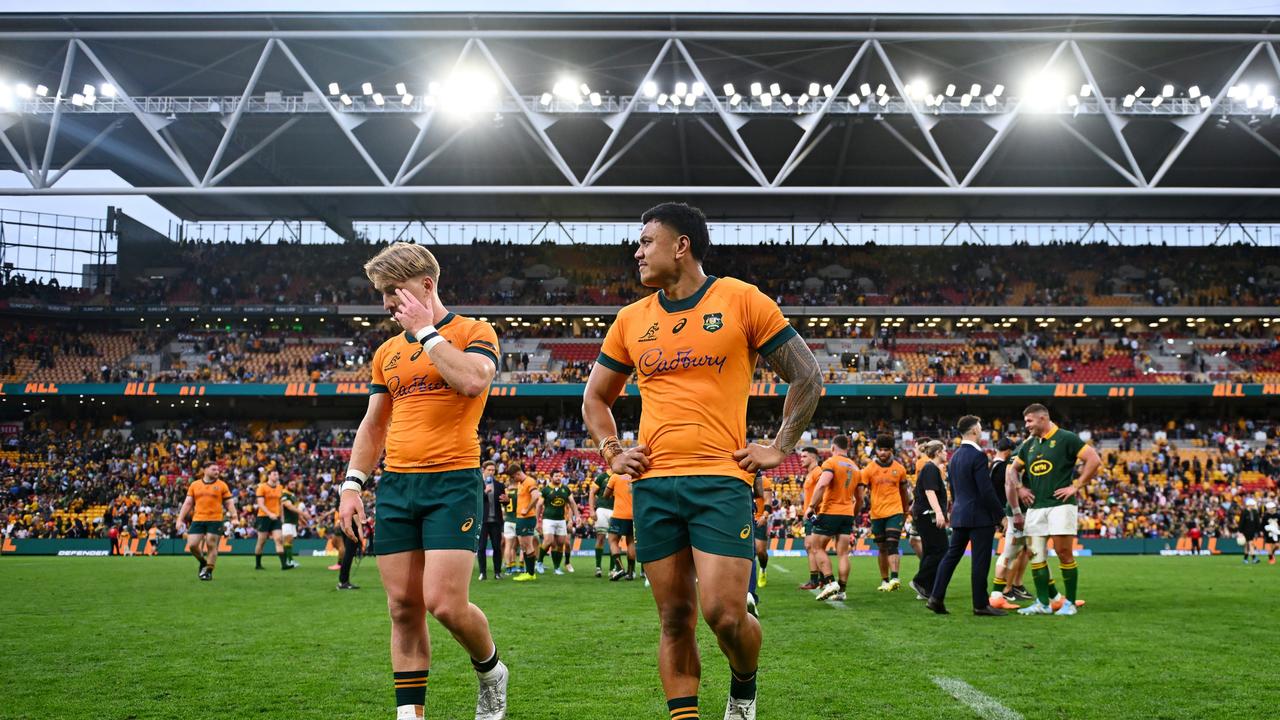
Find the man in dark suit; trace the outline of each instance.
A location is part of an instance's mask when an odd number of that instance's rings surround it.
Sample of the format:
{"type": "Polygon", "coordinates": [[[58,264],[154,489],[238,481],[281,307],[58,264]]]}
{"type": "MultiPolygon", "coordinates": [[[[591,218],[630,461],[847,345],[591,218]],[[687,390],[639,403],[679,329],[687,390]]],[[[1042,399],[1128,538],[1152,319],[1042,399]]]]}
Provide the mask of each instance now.
{"type": "Polygon", "coordinates": [[[503,550],[502,533],[504,521],[503,509],[507,499],[505,485],[496,479],[496,464],[487,460],[482,467],[482,472],[484,484],[481,532],[477,550],[480,580],[487,579],[486,566],[486,551],[491,545],[492,551],[493,579],[502,579],[501,566],[503,550]]]}
{"type": "Polygon", "coordinates": [[[975,615],[1006,615],[1005,611],[990,606],[986,589],[995,529],[1003,515],[1003,508],[991,484],[987,456],[978,443],[981,433],[980,418],[967,414],[958,421],[957,428],[963,443],[951,457],[948,467],[948,480],[951,485],[953,504],[951,515],[952,533],[947,551],[941,562],[927,607],[937,614],[948,614],[944,604],[947,587],[967,545],[972,544],[971,588],[975,615]]]}

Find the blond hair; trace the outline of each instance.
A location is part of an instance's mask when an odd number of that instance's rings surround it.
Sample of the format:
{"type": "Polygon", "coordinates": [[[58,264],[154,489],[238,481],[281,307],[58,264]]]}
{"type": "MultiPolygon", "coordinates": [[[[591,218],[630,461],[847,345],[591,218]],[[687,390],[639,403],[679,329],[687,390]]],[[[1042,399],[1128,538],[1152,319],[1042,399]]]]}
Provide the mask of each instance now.
{"type": "Polygon", "coordinates": [[[938,440],[930,440],[919,445],[919,452],[930,459],[934,458],[945,449],[945,444],[938,440]]]}
{"type": "Polygon", "coordinates": [[[374,285],[380,287],[388,283],[403,283],[418,277],[426,276],[438,282],[440,270],[439,264],[433,254],[423,246],[404,242],[394,242],[379,252],[364,265],[366,275],[374,285]]]}

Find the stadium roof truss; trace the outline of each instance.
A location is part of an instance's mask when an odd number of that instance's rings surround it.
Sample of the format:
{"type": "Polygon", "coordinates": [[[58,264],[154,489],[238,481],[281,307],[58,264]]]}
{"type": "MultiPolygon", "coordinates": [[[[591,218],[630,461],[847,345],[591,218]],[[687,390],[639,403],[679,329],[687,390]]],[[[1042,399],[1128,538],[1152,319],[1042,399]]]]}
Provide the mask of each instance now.
{"type": "Polygon", "coordinates": [[[630,218],[652,196],[697,198],[715,216],[739,219],[918,220],[931,218],[1273,220],[1280,218],[1280,137],[1275,93],[1280,82],[1279,38],[1263,20],[1176,22],[1151,19],[1084,22],[1090,30],[1038,30],[1031,18],[963,19],[950,23],[973,29],[939,30],[937,19],[814,18],[549,18],[435,16],[294,25],[254,16],[214,16],[215,21],[143,19],[123,30],[100,19],[67,29],[51,18],[29,17],[1,34],[0,167],[21,172],[29,186],[0,190],[4,195],[151,195],[183,218],[312,217],[348,226],[352,218],[630,218]],[[108,168],[132,187],[70,187],[59,182],[74,168],[108,168]]]}

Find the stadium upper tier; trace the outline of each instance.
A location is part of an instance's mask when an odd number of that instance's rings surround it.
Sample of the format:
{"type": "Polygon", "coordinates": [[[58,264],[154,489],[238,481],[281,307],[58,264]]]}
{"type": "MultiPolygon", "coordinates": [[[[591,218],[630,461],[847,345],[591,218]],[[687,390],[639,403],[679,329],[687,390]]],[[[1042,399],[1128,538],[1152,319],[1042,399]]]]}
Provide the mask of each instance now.
{"type": "MultiPolygon", "coordinates": [[[[797,323],[797,329],[808,339],[828,383],[1280,383],[1280,343],[1271,324],[1260,321],[1230,325],[1149,328],[1144,322],[1108,327],[1101,319],[1082,327],[1060,327],[1057,322],[1026,323],[1016,328],[987,329],[965,322],[914,321],[901,327],[895,322],[797,323]]],[[[136,381],[170,383],[367,383],[373,351],[386,338],[400,331],[387,321],[368,327],[314,324],[310,327],[266,323],[236,328],[184,322],[137,329],[84,327],[68,323],[25,323],[0,324],[0,383],[116,383],[136,381]]],[[[498,383],[584,383],[600,350],[606,322],[547,322],[534,327],[525,322],[494,319],[502,344],[498,383]]],[[[757,382],[782,382],[761,362],[757,369],[757,382]]]]}
{"type": "MultiPolygon", "coordinates": [[[[1216,247],[1113,246],[1098,244],[1019,246],[888,247],[778,244],[713,246],[704,266],[709,274],[748,279],[784,306],[949,306],[1196,307],[1273,306],[1280,304],[1280,265],[1272,249],[1248,246],[1216,247]]],[[[120,256],[116,281],[94,291],[31,282],[6,272],[0,289],[0,300],[99,305],[243,305],[372,306],[381,302],[360,268],[381,247],[376,244],[318,245],[186,242],[151,245],[143,257],[120,256]]],[[[631,246],[512,245],[476,240],[472,245],[431,247],[443,266],[442,295],[449,305],[510,307],[529,306],[620,306],[652,292],[639,284],[631,246]]]]}

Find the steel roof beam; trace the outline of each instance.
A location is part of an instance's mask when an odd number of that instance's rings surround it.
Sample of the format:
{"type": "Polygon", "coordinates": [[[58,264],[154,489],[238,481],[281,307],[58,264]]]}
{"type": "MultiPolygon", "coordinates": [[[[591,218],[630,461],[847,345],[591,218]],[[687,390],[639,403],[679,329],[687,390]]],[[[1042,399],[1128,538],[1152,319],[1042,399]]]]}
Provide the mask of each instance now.
{"type": "Polygon", "coordinates": [[[1280,197],[1280,187],[1216,187],[1194,186],[1134,187],[1100,186],[1002,186],[986,187],[916,186],[820,186],[706,185],[675,186],[671,185],[603,185],[581,186],[559,185],[524,185],[336,186],[255,186],[221,187],[176,186],[25,188],[0,188],[0,196],[79,196],[86,195],[119,196],[152,195],[160,196],[225,195],[263,196],[304,195],[394,196],[399,195],[514,195],[519,196],[602,195],[853,196],[1031,197],[1280,197]]]}

